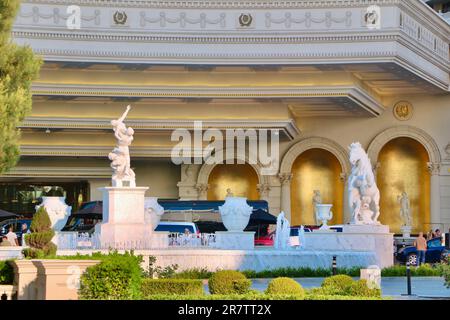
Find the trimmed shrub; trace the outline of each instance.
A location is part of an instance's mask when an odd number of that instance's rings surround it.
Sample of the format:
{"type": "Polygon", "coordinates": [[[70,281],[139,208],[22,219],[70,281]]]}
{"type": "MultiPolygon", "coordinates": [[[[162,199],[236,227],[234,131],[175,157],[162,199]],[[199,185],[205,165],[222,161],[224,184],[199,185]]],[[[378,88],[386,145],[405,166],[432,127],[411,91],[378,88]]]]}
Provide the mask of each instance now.
{"type": "Polygon", "coordinates": [[[204,291],[203,284],[201,280],[188,279],[144,279],[142,283],[142,296],[145,297],[153,295],[203,295],[204,291]]]}
{"type": "Polygon", "coordinates": [[[245,293],[249,291],[251,286],[251,281],[246,278],[241,272],[229,270],[222,271],[218,271],[211,276],[208,283],[209,287],[210,294],[219,294],[223,295],[234,294],[240,294],[245,293]]]}
{"type": "Polygon", "coordinates": [[[321,287],[327,294],[334,295],[347,295],[354,281],[353,280],[350,276],[344,275],[335,275],[337,276],[332,276],[324,279],[323,283],[322,283],[321,287]]]}
{"type": "Polygon", "coordinates": [[[353,282],[349,290],[349,294],[350,296],[363,297],[381,297],[381,290],[379,289],[372,289],[368,287],[368,285],[367,280],[363,279],[359,279],[361,280],[355,281],[353,282]]]}
{"type": "Polygon", "coordinates": [[[7,260],[5,261],[0,261],[0,284],[4,284],[6,285],[13,284],[14,278],[14,270],[11,264],[9,263],[13,260],[7,260]]]}
{"type": "Polygon", "coordinates": [[[23,253],[26,258],[33,258],[31,259],[40,258],[44,258],[47,256],[51,256],[56,254],[57,248],[55,244],[51,241],[55,234],[53,229],[51,227],[51,222],[47,212],[44,206],[41,206],[33,217],[30,229],[32,233],[25,235],[25,242],[31,248],[24,249],[23,253]]]}
{"type": "Polygon", "coordinates": [[[302,286],[294,280],[290,278],[278,278],[271,280],[265,292],[267,294],[277,294],[296,295],[304,297],[305,293],[305,292],[302,286]]]}
{"type": "Polygon", "coordinates": [[[104,256],[99,264],[86,269],[85,273],[81,276],[79,294],[80,299],[86,299],[93,300],[97,299],[106,300],[120,300],[139,299],[141,296],[141,284],[143,275],[143,271],[140,266],[141,262],[143,261],[142,256],[135,256],[133,252],[126,252],[122,255],[115,251],[106,256],[104,256]]]}

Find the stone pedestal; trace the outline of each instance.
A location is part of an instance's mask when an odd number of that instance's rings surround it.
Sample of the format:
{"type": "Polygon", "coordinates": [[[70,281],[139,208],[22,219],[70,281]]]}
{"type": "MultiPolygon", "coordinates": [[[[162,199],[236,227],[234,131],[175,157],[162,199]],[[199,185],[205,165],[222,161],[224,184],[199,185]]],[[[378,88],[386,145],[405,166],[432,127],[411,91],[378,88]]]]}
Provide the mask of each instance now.
{"type": "Polygon", "coordinates": [[[392,266],[394,263],[393,253],[394,249],[394,243],[393,234],[389,232],[389,226],[379,225],[374,226],[370,225],[346,225],[342,226],[332,226],[335,227],[342,227],[343,232],[317,232],[305,233],[306,243],[305,250],[330,251],[370,252],[375,253],[376,259],[375,264],[383,268],[392,266]]]}
{"type": "Polygon", "coordinates": [[[91,260],[15,260],[14,267],[15,276],[14,283],[17,287],[17,300],[78,300],[78,291],[80,284],[80,277],[88,267],[98,264],[101,261],[91,260]]]}
{"type": "Polygon", "coordinates": [[[237,250],[254,250],[254,240],[255,232],[233,232],[227,231],[225,232],[216,232],[216,248],[220,249],[237,250]]]}
{"type": "Polygon", "coordinates": [[[361,269],[360,272],[360,279],[364,279],[367,280],[368,287],[372,289],[381,289],[381,269],[377,266],[370,266],[366,269],[361,269]]]}
{"type": "Polygon", "coordinates": [[[103,194],[103,220],[101,224],[97,224],[94,231],[99,234],[101,246],[105,248],[110,247],[114,248],[121,247],[142,247],[151,242],[151,236],[153,232],[152,225],[145,223],[144,208],[145,193],[148,188],[144,187],[109,187],[101,189],[103,194]]]}
{"type": "Polygon", "coordinates": [[[410,226],[402,226],[401,229],[403,237],[404,238],[409,238],[411,237],[412,227],[410,226]]]}

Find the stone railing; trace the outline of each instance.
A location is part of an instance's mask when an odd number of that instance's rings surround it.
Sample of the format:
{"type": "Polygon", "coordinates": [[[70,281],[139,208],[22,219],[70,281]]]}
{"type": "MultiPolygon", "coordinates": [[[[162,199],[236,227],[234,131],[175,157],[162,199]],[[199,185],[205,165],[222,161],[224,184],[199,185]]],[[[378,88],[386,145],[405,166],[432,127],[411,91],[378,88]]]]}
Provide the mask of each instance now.
{"type": "Polygon", "coordinates": [[[58,232],[56,238],[58,250],[105,250],[109,249],[126,250],[164,249],[169,247],[169,232],[154,232],[149,239],[142,241],[129,241],[109,243],[101,243],[98,235],[94,234],[71,232],[58,232]]]}
{"type": "Polygon", "coordinates": [[[204,233],[200,234],[190,234],[188,235],[175,233],[169,235],[169,247],[199,248],[203,247],[208,248],[214,248],[216,244],[216,234],[208,234],[204,233]]]}

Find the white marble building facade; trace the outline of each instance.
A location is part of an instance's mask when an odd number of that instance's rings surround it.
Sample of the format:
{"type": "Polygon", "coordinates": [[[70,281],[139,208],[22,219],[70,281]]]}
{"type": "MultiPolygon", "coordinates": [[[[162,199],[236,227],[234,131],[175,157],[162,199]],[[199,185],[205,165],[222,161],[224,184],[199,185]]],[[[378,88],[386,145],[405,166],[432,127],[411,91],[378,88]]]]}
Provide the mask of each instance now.
{"type": "MultiPolygon", "coordinates": [[[[136,129],[136,139],[131,154],[140,185],[149,186],[151,194],[164,198],[208,200],[209,178],[215,166],[203,164],[175,166],[169,161],[173,144],[170,140],[171,131],[178,128],[192,129],[194,120],[202,120],[205,127],[223,130],[230,128],[278,129],[281,133],[279,173],[272,176],[261,176],[259,163],[252,165],[258,175],[257,191],[260,199],[268,201],[271,212],[285,211],[289,216],[292,209],[293,166],[299,156],[311,149],[327,150],[336,158],[341,167],[340,178],[343,185],[349,173],[347,145],[360,140],[377,169],[382,148],[395,138],[411,138],[424,147],[428,156],[429,182],[429,215],[426,227],[450,228],[450,61],[449,57],[450,25],[422,1],[398,0],[235,1],[221,0],[198,1],[80,0],[24,0],[13,31],[15,42],[29,45],[45,60],[40,79],[33,84],[34,101],[33,112],[23,123],[22,160],[17,167],[0,179],[10,183],[20,179],[63,181],[87,180],[90,185],[90,199],[100,198],[97,189],[108,183],[109,170],[104,159],[112,144],[108,137],[109,122],[126,104],[133,103],[135,112],[126,123],[136,129]],[[367,14],[372,5],[378,6],[379,26],[372,28],[367,14]],[[80,29],[67,27],[76,11],[69,5],[79,6],[80,29]],[[395,106],[405,100],[410,108],[405,116],[395,111],[395,106]]],[[[343,223],[349,219],[348,207],[343,200],[343,223]]],[[[244,163],[249,157],[244,151],[239,156],[244,163]]]]}

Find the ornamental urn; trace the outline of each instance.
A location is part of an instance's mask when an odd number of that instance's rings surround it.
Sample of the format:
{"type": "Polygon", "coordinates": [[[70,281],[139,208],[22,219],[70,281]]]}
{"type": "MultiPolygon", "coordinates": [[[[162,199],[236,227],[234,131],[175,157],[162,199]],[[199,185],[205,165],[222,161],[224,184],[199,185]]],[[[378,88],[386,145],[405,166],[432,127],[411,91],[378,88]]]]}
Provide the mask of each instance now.
{"type": "Polygon", "coordinates": [[[145,198],[144,207],[144,219],[146,224],[150,224],[153,231],[154,231],[160,222],[161,218],[164,213],[164,208],[157,202],[158,198],[156,197],[147,197],[145,198]]]}
{"type": "Polygon", "coordinates": [[[316,205],[317,211],[317,213],[319,221],[322,221],[322,227],[319,229],[323,230],[327,230],[329,227],[327,223],[327,222],[333,218],[333,213],[331,212],[331,208],[334,206],[331,204],[318,204],[316,205]]]}
{"type": "Polygon", "coordinates": [[[35,207],[36,211],[43,206],[46,210],[50,219],[51,223],[51,227],[56,231],[61,231],[65,225],[67,221],[69,216],[70,216],[72,207],[67,205],[65,202],[66,197],[49,197],[43,196],[41,204],[35,207]]]}
{"type": "Polygon", "coordinates": [[[242,197],[227,197],[223,206],[219,206],[219,211],[221,215],[223,223],[227,230],[231,232],[243,232],[247,226],[249,222],[253,209],[247,203],[247,199],[242,197]]]}

